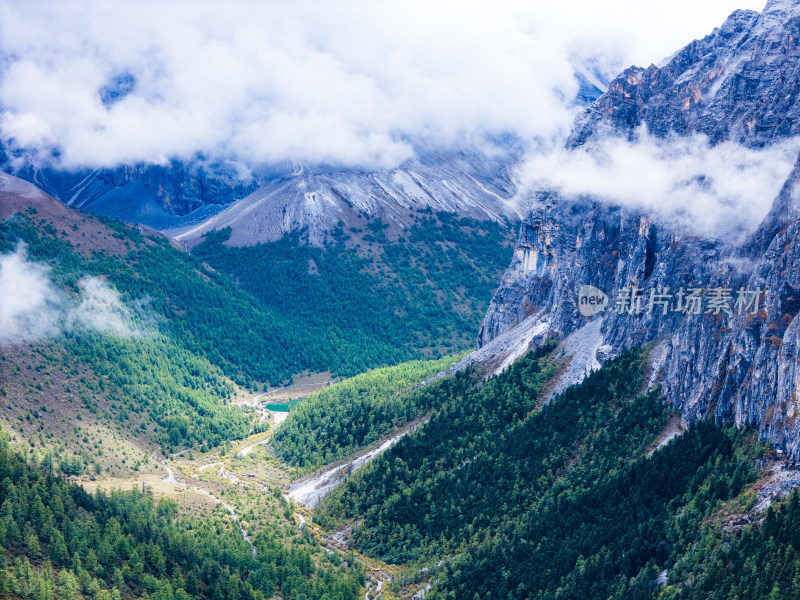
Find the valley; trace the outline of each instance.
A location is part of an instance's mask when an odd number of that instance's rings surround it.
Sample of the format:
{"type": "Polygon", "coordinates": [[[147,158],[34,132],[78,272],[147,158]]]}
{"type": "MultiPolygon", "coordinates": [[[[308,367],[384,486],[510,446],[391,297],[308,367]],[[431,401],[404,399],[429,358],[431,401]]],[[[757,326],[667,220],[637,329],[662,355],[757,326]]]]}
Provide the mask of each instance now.
{"type": "MultiPolygon", "coordinates": [[[[275,525],[276,507],[282,510],[284,518],[296,524],[298,532],[308,531],[325,552],[338,555],[343,561],[361,565],[365,571],[365,598],[382,597],[385,586],[391,583],[394,568],[376,559],[367,557],[349,548],[335,534],[331,535],[312,523],[313,517],[310,510],[317,502],[309,502],[306,490],[313,492],[329,479],[330,472],[325,472],[304,483],[289,483],[294,477],[285,465],[274,460],[264,448],[288,413],[273,412],[263,407],[263,394],[259,394],[245,405],[258,407],[256,412],[268,419],[269,429],[238,441],[223,452],[212,451],[204,454],[182,451],[159,463],[160,468],[131,478],[97,478],[77,481],[88,492],[95,493],[99,490],[149,490],[155,497],[176,500],[181,511],[198,518],[208,518],[218,504],[226,510],[234,524],[240,528],[243,540],[251,546],[255,558],[257,551],[251,537],[275,525]],[[277,490],[292,509],[287,512],[286,504],[276,501],[277,490]],[[273,502],[264,503],[265,494],[272,498],[273,502]]],[[[399,439],[394,436],[339,468],[350,471],[372,459],[399,439]]],[[[305,386],[294,384],[295,393],[303,394],[305,386]]],[[[152,454],[150,458],[155,464],[156,457],[152,454]]],[[[282,389],[283,394],[292,393],[282,389]]]]}
{"type": "Polygon", "coordinates": [[[738,8],[711,30],[648,67],[620,64],[688,19],[699,32],[702,11],[586,6],[504,7],[427,10],[425,20],[388,4],[372,7],[305,5],[162,5],[155,20],[147,3],[134,15],[124,5],[53,12],[59,31],[0,0],[0,600],[800,600],[800,143],[799,128],[800,0],[769,0],[760,12],[738,8]]]}

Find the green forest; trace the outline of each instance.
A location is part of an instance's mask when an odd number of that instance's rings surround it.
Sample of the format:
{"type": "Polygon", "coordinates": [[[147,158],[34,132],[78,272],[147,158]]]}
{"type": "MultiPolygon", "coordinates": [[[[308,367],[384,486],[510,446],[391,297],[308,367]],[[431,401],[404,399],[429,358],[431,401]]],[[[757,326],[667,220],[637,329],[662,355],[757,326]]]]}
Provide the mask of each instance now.
{"type": "Polygon", "coordinates": [[[46,465],[32,464],[11,449],[0,431],[0,596],[35,600],[116,600],[128,598],[149,598],[153,600],[263,600],[277,594],[286,599],[355,600],[363,583],[363,571],[358,567],[350,568],[337,559],[326,559],[327,565],[317,566],[311,556],[320,552],[311,537],[295,534],[294,539],[278,538],[271,530],[260,533],[254,541],[256,555],[221,508],[210,518],[200,520],[181,517],[174,500],[155,501],[152,494],[138,491],[89,494],[49,472],[46,465]]]}
{"type": "Polygon", "coordinates": [[[642,394],[644,366],[642,351],[630,351],[544,405],[541,388],[556,368],[547,345],[482,384],[477,373],[464,373],[448,380],[449,392],[428,424],[403,439],[328,495],[316,511],[316,521],[333,530],[349,524],[353,527],[351,543],[364,552],[404,566],[406,582],[418,579],[422,565],[435,583],[427,598],[765,598],[797,598],[800,563],[796,550],[800,499],[796,493],[782,507],[769,509],[765,521],[730,530],[721,525],[720,513],[750,510],[754,496],[746,489],[758,476],[757,462],[768,452],[751,431],[725,428],[703,420],[654,453],[652,444],[671,416],[657,389],[642,394]]]}
{"type": "Polygon", "coordinates": [[[422,214],[409,233],[409,244],[385,242],[380,258],[364,258],[338,238],[322,249],[303,245],[296,235],[277,242],[245,248],[229,248],[223,244],[229,231],[213,232],[191,255],[173,248],[164,237],[144,234],[111,219],[101,219],[104,227],[127,244],[129,251],[119,256],[104,251],[80,252],[52,225],[36,217],[35,209],[0,223],[0,252],[10,252],[20,240],[26,242],[31,258],[49,264],[58,287],[76,292],[79,277],[86,275],[104,276],[130,306],[140,305],[139,318],[183,348],[207,360],[239,384],[255,389],[266,383],[274,387],[291,381],[293,376],[306,371],[352,376],[373,368],[430,356],[437,357],[470,347],[494,288],[511,255],[509,226],[454,217],[451,213],[422,214]],[[309,260],[316,265],[316,273],[309,273],[309,260]]]}
{"type": "MultiPolygon", "coordinates": [[[[324,249],[309,248],[292,239],[247,249],[230,249],[221,244],[224,234],[212,234],[193,256],[174,248],[161,236],[147,235],[116,221],[91,217],[97,227],[125,243],[125,254],[78,248],[32,208],[0,223],[0,253],[12,251],[22,240],[31,260],[51,266],[50,277],[71,302],[77,302],[81,276],[100,276],[119,293],[129,312],[130,328],[140,335],[126,337],[101,335],[77,329],[48,341],[47,359],[81,380],[77,396],[90,411],[117,427],[129,428],[159,443],[168,452],[204,443],[216,445],[225,439],[240,439],[250,428],[249,420],[225,401],[233,393],[232,381],[253,390],[290,382],[294,374],[311,371],[353,375],[371,368],[467,347],[507,257],[507,248],[500,243],[505,233],[498,224],[456,219],[445,212],[437,217],[423,215],[411,234],[417,238],[429,235],[430,248],[422,244],[414,251],[424,255],[427,271],[408,262],[397,245],[385,252],[396,257],[394,276],[369,273],[369,265],[339,243],[324,249]],[[451,285],[447,296],[472,308],[462,314],[436,295],[451,285]],[[438,255],[434,239],[461,246],[438,255]],[[312,256],[320,271],[313,277],[303,270],[312,256]],[[97,396],[108,398],[108,410],[98,409],[97,396]],[[89,377],[77,372],[79,364],[91,371],[89,377]]],[[[39,385],[30,395],[49,393],[39,385]]]]}
{"type": "MultiPolygon", "coordinates": [[[[149,242],[130,229],[132,249],[138,242],[145,257],[139,259],[151,272],[150,280],[134,267],[134,249],[125,257],[93,252],[89,258],[58,237],[56,230],[36,224],[34,212],[0,222],[0,252],[12,251],[20,240],[26,242],[26,251],[30,259],[51,266],[50,275],[66,306],[78,306],[79,279],[85,275],[102,275],[120,292],[127,308],[126,334],[108,334],[65,322],[59,334],[31,346],[31,352],[40,356],[40,363],[30,375],[20,368],[21,364],[2,352],[0,364],[5,382],[0,383],[0,394],[10,400],[6,388],[14,380],[20,381],[27,397],[16,400],[37,405],[50,401],[54,379],[65,379],[69,382],[61,388],[62,400],[82,407],[97,420],[117,429],[137,434],[160,445],[167,452],[202,443],[218,445],[222,440],[240,438],[250,430],[250,418],[227,403],[234,390],[224,361],[212,362],[213,352],[199,352],[196,338],[180,332],[180,326],[201,330],[196,320],[225,312],[226,290],[210,285],[206,286],[207,309],[182,325],[179,318],[167,324],[168,300],[173,298],[189,310],[194,296],[177,291],[169,297],[167,281],[184,277],[202,279],[192,266],[184,266],[181,274],[179,253],[163,243],[149,242]],[[176,263],[160,269],[147,257],[151,254],[169,257],[176,263]],[[153,272],[161,273],[159,280],[153,272]]],[[[235,292],[229,300],[236,302],[235,292]]]]}
{"type": "Polygon", "coordinates": [[[192,254],[220,272],[227,273],[266,307],[289,323],[302,347],[303,368],[352,376],[372,368],[470,349],[500,276],[508,264],[512,250],[509,225],[457,217],[451,213],[422,212],[405,236],[395,241],[388,240],[380,221],[374,221],[364,238],[378,242],[372,255],[360,252],[361,244],[353,245],[348,234],[340,226],[324,249],[302,244],[300,234],[290,235],[276,242],[239,248],[225,246],[230,230],[211,232],[192,254]]]}
{"type": "Polygon", "coordinates": [[[412,421],[426,411],[436,407],[439,401],[446,396],[440,383],[433,383],[415,390],[422,381],[444,371],[454,363],[455,358],[447,357],[432,361],[412,361],[395,366],[372,370],[315,393],[296,407],[275,434],[271,444],[277,456],[290,465],[298,467],[303,471],[332,463],[378,441],[383,436],[412,421]]]}
{"type": "Polygon", "coordinates": [[[399,594],[405,584],[429,583],[428,599],[765,599],[800,598],[800,496],[796,493],[759,514],[752,514],[761,466],[775,463],[775,454],[750,431],[701,420],[661,448],[654,444],[674,415],[656,389],[645,389],[646,349],[629,350],[575,386],[546,401],[563,363],[551,341],[491,378],[475,367],[422,384],[455,362],[457,356],[423,360],[467,347],[475,320],[490,295],[489,271],[475,272],[480,259],[498,270],[506,249],[491,238],[503,235],[497,224],[479,224],[424,212],[402,242],[389,241],[379,223],[359,240],[379,239],[382,250],[372,258],[353,252],[343,229],[325,249],[303,246],[296,238],[246,249],[225,247],[226,231],[214,233],[190,256],[161,239],[110,221],[93,224],[124,245],[124,253],[79,248],[31,210],[0,223],[0,252],[10,252],[23,240],[30,259],[50,266],[49,276],[68,306],[78,304],[82,276],[98,276],[122,296],[128,333],[108,335],[76,324],[48,339],[0,354],[0,396],[5,405],[17,404],[11,431],[28,435],[30,448],[0,439],[0,595],[28,600],[154,598],[160,600],[337,599],[360,597],[369,574],[353,557],[326,547],[305,527],[298,529],[278,487],[261,487],[281,513],[252,536],[256,554],[221,506],[205,518],[192,517],[170,499],[157,500],[148,490],[89,494],[65,478],[100,475],[103,446],[90,432],[100,426],[160,447],[166,453],[193,447],[201,453],[254,432],[253,415],[232,404],[237,383],[253,391],[290,381],[293,374],[326,369],[337,375],[367,371],[316,393],[293,408],[283,426],[254,459],[300,474],[342,459],[412,423],[419,425],[388,451],[347,478],[314,510],[313,521],[327,532],[346,531],[354,550],[397,566],[385,597],[399,594]],[[62,415],[76,415],[59,434],[44,428],[62,415]],[[58,436],[71,439],[71,456],[58,436]]]}

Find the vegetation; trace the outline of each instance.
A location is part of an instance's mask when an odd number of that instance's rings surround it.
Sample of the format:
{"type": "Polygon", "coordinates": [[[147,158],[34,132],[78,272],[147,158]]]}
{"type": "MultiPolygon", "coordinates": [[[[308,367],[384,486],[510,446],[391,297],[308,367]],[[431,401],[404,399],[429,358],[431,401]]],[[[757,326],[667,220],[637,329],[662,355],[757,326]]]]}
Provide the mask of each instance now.
{"type": "Polygon", "coordinates": [[[413,389],[422,381],[446,369],[454,363],[455,356],[433,361],[414,361],[370,371],[313,394],[293,410],[273,438],[273,447],[278,457],[292,465],[308,469],[331,463],[377,441],[387,433],[412,421],[425,411],[435,407],[435,402],[442,398],[442,384],[434,384],[420,390],[413,389]]]}
{"type": "MultiPolygon", "coordinates": [[[[18,353],[14,359],[2,352],[2,370],[7,387],[17,389],[17,394],[5,397],[7,402],[14,401],[22,408],[35,402],[53,406],[53,399],[68,403],[77,420],[83,418],[76,401],[96,420],[105,422],[109,426],[160,444],[168,451],[205,442],[214,446],[225,439],[242,437],[248,431],[250,418],[225,402],[233,392],[233,385],[220,368],[209,362],[204,353],[192,352],[193,340],[160,323],[161,315],[152,313],[152,306],[169,299],[168,272],[188,277],[173,265],[161,271],[162,285],[144,286],[142,273],[131,265],[136,265],[135,250],[123,257],[94,252],[89,259],[45,227],[41,230],[28,214],[0,223],[0,252],[10,251],[19,239],[26,241],[30,258],[52,265],[51,276],[59,289],[64,290],[62,303],[78,308],[78,279],[85,275],[104,275],[128,300],[122,331],[98,331],[66,319],[61,324],[61,333],[50,340],[43,340],[31,351],[42,355],[29,376],[19,368],[25,364],[18,353]],[[149,292],[150,306],[137,309],[133,300],[147,298],[149,292]]],[[[161,245],[140,243],[144,273],[158,270],[153,255],[179,256],[177,252],[161,245]]],[[[192,297],[176,293],[189,315],[192,297]]],[[[208,285],[212,291],[208,294],[222,303],[225,295],[208,285]]],[[[213,304],[209,310],[195,319],[207,318],[214,309],[213,304]]]]}
{"type": "MultiPolygon", "coordinates": [[[[47,341],[4,348],[0,358],[0,394],[5,416],[31,447],[14,447],[0,434],[0,596],[39,600],[114,600],[128,598],[171,600],[351,599],[362,594],[365,574],[353,557],[325,553],[308,529],[298,532],[276,482],[257,481],[256,461],[278,465],[261,447],[248,456],[248,486],[214,488],[247,522],[256,553],[220,506],[206,519],[191,518],[173,502],[141,491],[89,494],[56,475],[100,475],[102,454],[125,462],[101,437],[109,429],[167,449],[221,444],[220,457],[251,430],[251,417],[230,404],[235,382],[253,388],[284,382],[303,370],[328,370],[342,374],[466,347],[508,253],[501,226],[458,219],[446,213],[421,213],[415,226],[393,242],[380,222],[371,222],[355,239],[339,229],[326,249],[303,246],[297,237],[242,250],[225,246],[226,231],[211,234],[192,256],[115,222],[90,220],[98,235],[114,237],[117,251],[81,248],[31,210],[0,223],[0,253],[24,239],[32,259],[46,263],[66,305],[77,305],[83,275],[101,276],[124,299],[125,328],[110,335],[73,323],[47,341]]],[[[323,390],[295,408],[272,443],[277,456],[304,471],[338,460],[427,413],[431,419],[331,492],[317,509],[313,521],[327,528],[352,527],[350,543],[363,552],[402,566],[392,586],[427,578],[432,599],[754,599],[800,598],[800,493],[766,510],[763,520],[752,514],[758,461],[769,461],[768,451],[752,433],[701,421],[663,447],[653,448],[671,415],[655,389],[643,394],[644,353],[633,349],[546,404],[543,400],[557,366],[551,342],[485,382],[474,368],[420,388],[416,384],[451,365],[453,358],[378,368],[323,390]]]]}
{"type": "Polygon", "coordinates": [[[78,337],[70,337],[63,342],[65,354],[90,367],[96,377],[86,381],[89,392],[106,387],[115,407],[111,419],[122,427],[129,427],[134,423],[142,431],[151,426],[155,428],[152,440],[162,445],[168,452],[205,443],[216,446],[225,439],[240,439],[249,432],[249,419],[238,409],[222,401],[232,395],[233,387],[220,370],[203,359],[181,348],[160,334],[151,334],[143,339],[106,336],[86,332],[78,337]]]}
{"type": "Polygon", "coordinates": [[[217,600],[262,600],[276,593],[287,600],[295,598],[348,600],[357,598],[364,576],[358,568],[350,569],[342,564],[317,567],[311,555],[313,538],[296,537],[296,546],[274,536],[274,531],[264,531],[255,539],[256,556],[221,508],[216,510],[212,518],[200,520],[181,518],[172,500],[155,501],[150,493],[134,492],[89,495],[82,489],[48,473],[41,465],[30,464],[10,449],[6,439],[0,439],[0,594],[30,600],[66,599],[111,600],[126,598],[150,598],[154,600],[189,600],[196,597],[217,600]]]}
{"type": "Polygon", "coordinates": [[[0,223],[0,253],[12,250],[18,239],[27,242],[32,259],[49,263],[59,287],[75,290],[82,275],[104,276],[130,306],[141,304],[140,317],[173,340],[175,344],[207,360],[239,384],[255,389],[266,383],[279,386],[305,370],[351,376],[372,368],[468,348],[510,254],[509,230],[495,223],[458,219],[448,213],[421,217],[406,241],[388,242],[380,257],[365,258],[339,240],[322,249],[302,245],[296,235],[274,243],[245,248],[229,248],[223,244],[229,231],[212,233],[190,256],[172,247],[163,237],[144,235],[117,222],[103,218],[103,226],[126,243],[128,250],[123,256],[104,251],[79,249],[33,211],[0,223]]]}
{"type": "MultiPolygon", "coordinates": [[[[381,242],[372,253],[359,252],[362,244],[345,243],[350,238],[342,231],[323,249],[302,244],[297,234],[276,242],[240,248],[223,245],[230,235],[230,229],[209,233],[205,242],[194,249],[192,254],[218,271],[227,273],[266,307],[286,321],[301,346],[302,363],[283,376],[306,369],[352,376],[372,368],[428,356],[437,358],[444,352],[462,351],[474,344],[474,336],[499,279],[510,258],[509,229],[496,223],[457,218],[448,212],[429,216],[421,215],[406,236],[392,243],[385,237],[380,221],[372,223],[372,233],[363,237],[381,242]]],[[[286,354],[293,357],[291,345],[286,354]]]]}
{"type": "MultiPolygon", "coordinates": [[[[423,349],[439,345],[438,339],[457,338],[441,347],[464,347],[474,334],[478,313],[489,299],[494,280],[505,260],[497,238],[503,236],[497,224],[461,221],[441,214],[442,239],[471,249],[462,251],[448,250],[445,262],[434,260],[432,250],[426,253],[426,267],[440,288],[453,285],[452,298],[470,297],[474,309],[469,319],[438,301],[432,287],[419,282],[422,272],[395,249],[390,251],[405,287],[384,276],[368,272],[370,265],[353,251],[335,244],[324,250],[300,246],[296,239],[245,249],[230,249],[222,245],[223,234],[212,235],[197,251],[197,258],[179,251],[159,236],[149,236],[110,220],[87,217],[99,231],[125,243],[125,254],[79,247],[31,210],[0,223],[0,252],[10,252],[19,240],[26,242],[31,259],[50,265],[53,282],[76,302],[81,276],[99,276],[122,295],[135,336],[113,337],[77,330],[52,341],[51,354],[60,358],[60,370],[69,374],[82,365],[88,376],[80,378],[81,395],[88,410],[99,415],[98,395],[109,399],[108,420],[160,443],[169,451],[206,442],[213,444],[245,434],[249,419],[224,403],[233,391],[228,378],[251,389],[291,381],[292,375],[306,370],[354,374],[369,368],[420,356],[423,349]],[[474,241],[461,230],[469,226],[483,231],[474,241]],[[225,268],[235,279],[201,263],[201,259],[225,268]],[[308,274],[308,260],[316,261],[318,274],[308,274]],[[488,262],[476,276],[475,270],[482,261],[488,262]],[[475,264],[466,262],[464,256],[473,256],[475,264]]],[[[426,217],[411,235],[434,235],[434,221],[426,217]]],[[[53,391],[25,389],[28,400],[53,391]]],[[[365,443],[355,438],[354,447],[365,443]]]]}
{"type": "Polygon", "coordinates": [[[677,556],[662,597],[691,600],[713,598],[745,598],[757,600],[796,600],[800,595],[800,494],[795,490],[787,502],[777,508],[769,506],[763,524],[748,525],[741,531],[726,531],[716,527],[704,526],[693,551],[677,556]]]}
{"type": "MultiPolygon", "coordinates": [[[[729,547],[726,533],[713,528],[709,519],[725,503],[737,497],[756,476],[755,459],[764,452],[751,433],[702,422],[650,456],[647,450],[670,417],[656,390],[636,398],[642,382],[642,354],[631,351],[541,408],[540,392],[553,367],[544,350],[521,360],[504,373],[481,386],[467,376],[452,380],[457,386],[426,426],[411,434],[328,496],[317,510],[316,521],[330,528],[354,520],[353,543],[360,549],[391,562],[439,565],[434,598],[652,598],[665,591],[676,597],[709,598],[717,580],[702,575],[713,564],[722,578],[728,577],[730,593],[719,598],[751,597],[736,581],[737,565],[751,565],[751,579],[758,593],[789,589],[795,573],[790,521],[775,527],[785,541],[773,540],[770,547],[780,555],[767,575],[752,568],[764,554],[765,532],[754,530],[729,547]],[[663,589],[654,583],[663,569],[669,569],[674,585],[663,589]],[[728,548],[741,548],[741,555],[731,559],[728,548]],[[707,546],[699,553],[691,550],[706,540],[707,546]]],[[[778,523],[777,512],[768,518],[778,523]]]]}

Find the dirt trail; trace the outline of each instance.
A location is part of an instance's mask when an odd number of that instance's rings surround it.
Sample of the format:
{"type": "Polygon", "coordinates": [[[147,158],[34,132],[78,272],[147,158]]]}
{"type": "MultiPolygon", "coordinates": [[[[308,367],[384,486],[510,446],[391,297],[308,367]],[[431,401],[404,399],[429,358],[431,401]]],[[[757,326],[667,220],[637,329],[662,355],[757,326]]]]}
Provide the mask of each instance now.
{"type": "Polygon", "coordinates": [[[168,464],[162,460],[161,464],[167,472],[167,477],[163,478],[162,481],[175,485],[187,487],[207,497],[216,503],[223,506],[239,526],[242,537],[251,547],[253,556],[256,557],[256,549],[252,541],[249,537],[241,522],[241,520],[233,507],[215,496],[209,491],[198,486],[188,484],[176,478],[174,472],[168,464]]]}

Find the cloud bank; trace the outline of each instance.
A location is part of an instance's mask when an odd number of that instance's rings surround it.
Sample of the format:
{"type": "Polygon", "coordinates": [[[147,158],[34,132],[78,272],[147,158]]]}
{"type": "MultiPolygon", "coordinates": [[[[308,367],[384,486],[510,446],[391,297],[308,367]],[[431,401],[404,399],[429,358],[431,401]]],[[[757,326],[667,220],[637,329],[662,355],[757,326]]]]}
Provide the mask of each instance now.
{"type": "Polygon", "coordinates": [[[735,8],[760,8],[761,1],[710,0],[699,4],[688,0],[615,0],[603,3],[586,0],[567,0],[557,3],[527,2],[328,2],[216,3],[194,2],[0,2],[0,140],[15,156],[68,169],[106,167],[139,162],[158,164],[173,158],[220,157],[252,166],[286,161],[370,167],[392,167],[413,155],[414,145],[482,144],[503,134],[543,143],[563,135],[571,124],[575,109],[571,100],[579,88],[573,73],[590,59],[611,73],[629,65],[656,62],[690,40],[708,33],[735,8]]]}
{"type": "Polygon", "coordinates": [[[750,149],[728,142],[711,146],[705,136],[656,138],[641,130],[635,143],[621,138],[610,138],[573,151],[561,150],[532,156],[517,169],[521,198],[529,198],[531,190],[541,188],[556,189],[566,196],[585,196],[638,210],[676,224],[700,235],[736,240],[753,231],[764,218],[792,168],[800,151],[800,139],[789,139],[765,149],[750,149]]]}
{"type": "Polygon", "coordinates": [[[56,289],[49,276],[50,268],[28,258],[25,244],[19,243],[14,252],[0,255],[0,344],[28,343],[55,337],[66,331],[93,331],[101,334],[128,337],[137,335],[130,312],[120,300],[119,294],[98,277],[88,276],[79,279],[80,299],[77,303],[65,293],[56,289]]]}

